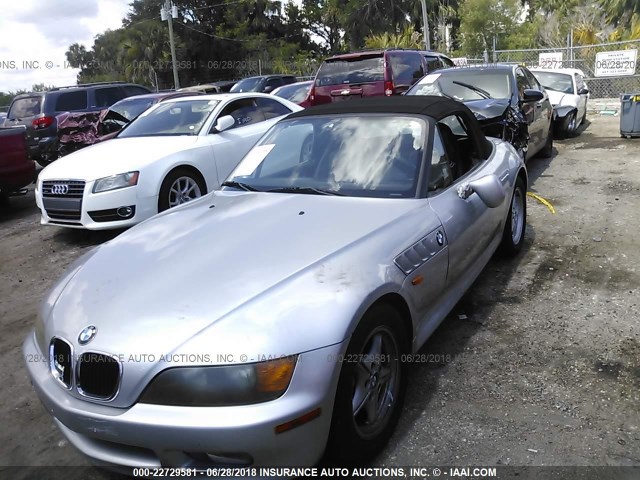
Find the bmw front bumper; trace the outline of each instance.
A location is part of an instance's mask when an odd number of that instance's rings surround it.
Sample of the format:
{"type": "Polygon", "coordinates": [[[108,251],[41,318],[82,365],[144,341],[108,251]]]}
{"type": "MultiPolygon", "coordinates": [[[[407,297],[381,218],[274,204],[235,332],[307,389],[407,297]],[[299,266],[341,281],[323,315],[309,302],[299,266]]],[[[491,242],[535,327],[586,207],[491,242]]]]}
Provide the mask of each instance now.
{"type": "Polygon", "coordinates": [[[223,407],[178,407],[137,403],[126,409],[81,400],[64,391],[50,373],[46,361],[27,361],[41,356],[32,332],[24,342],[23,351],[32,383],[41,401],[67,439],[96,464],[122,470],[134,467],[185,466],[204,465],[195,459],[206,457],[210,463],[203,466],[299,466],[314,465],[322,457],[328,437],[339,369],[333,359],[346,350],[346,342],[299,355],[295,371],[288,389],[282,397],[272,401],[251,405],[223,407]],[[276,433],[274,428],[319,408],[321,413],[317,418],[285,432],[276,433]]]}

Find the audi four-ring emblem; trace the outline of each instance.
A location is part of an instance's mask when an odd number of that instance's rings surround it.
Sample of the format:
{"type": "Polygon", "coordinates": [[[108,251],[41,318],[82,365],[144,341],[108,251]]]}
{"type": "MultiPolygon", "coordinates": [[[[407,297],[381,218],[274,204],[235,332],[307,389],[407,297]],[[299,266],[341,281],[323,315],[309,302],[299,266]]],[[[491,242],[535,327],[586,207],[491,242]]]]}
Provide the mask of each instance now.
{"type": "Polygon", "coordinates": [[[54,194],[61,195],[65,195],[67,194],[69,190],[69,186],[66,184],[53,184],[51,188],[51,193],[54,194]]]}

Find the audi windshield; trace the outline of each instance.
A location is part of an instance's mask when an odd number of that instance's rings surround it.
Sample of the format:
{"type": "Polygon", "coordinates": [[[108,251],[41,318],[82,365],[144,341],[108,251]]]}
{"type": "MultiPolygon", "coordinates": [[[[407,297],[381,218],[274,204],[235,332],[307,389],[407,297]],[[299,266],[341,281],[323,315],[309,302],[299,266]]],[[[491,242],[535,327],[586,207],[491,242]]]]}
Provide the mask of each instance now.
{"type": "Polygon", "coordinates": [[[155,108],[149,109],[134,120],[120,133],[119,137],[165,136],[178,135],[197,135],[200,131],[209,116],[220,101],[214,100],[178,100],[171,102],[162,102],[155,108]]]}

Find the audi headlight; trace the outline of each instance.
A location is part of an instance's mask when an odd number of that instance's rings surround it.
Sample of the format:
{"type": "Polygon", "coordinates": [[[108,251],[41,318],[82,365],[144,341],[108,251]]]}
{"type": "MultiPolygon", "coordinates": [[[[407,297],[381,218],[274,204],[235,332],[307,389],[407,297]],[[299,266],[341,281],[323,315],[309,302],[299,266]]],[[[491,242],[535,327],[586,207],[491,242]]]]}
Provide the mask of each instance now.
{"type": "Polygon", "coordinates": [[[138,170],[102,178],[96,180],[93,189],[93,193],[96,193],[113,190],[127,187],[137,185],[139,174],[138,170]]]}
{"type": "Polygon", "coordinates": [[[156,376],[142,394],[139,401],[143,403],[179,406],[228,406],[253,404],[269,401],[280,397],[287,389],[293,374],[297,356],[257,363],[219,366],[179,367],[167,369],[156,376]]]}

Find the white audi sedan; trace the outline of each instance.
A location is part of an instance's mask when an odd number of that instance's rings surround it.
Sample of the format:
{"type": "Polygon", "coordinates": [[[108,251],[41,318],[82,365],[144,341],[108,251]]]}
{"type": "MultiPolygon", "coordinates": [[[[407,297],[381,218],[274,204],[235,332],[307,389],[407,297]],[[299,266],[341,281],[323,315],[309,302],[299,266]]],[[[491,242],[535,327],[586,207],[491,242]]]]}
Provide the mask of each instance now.
{"type": "Polygon", "coordinates": [[[127,227],[138,223],[160,212],[198,197],[218,188],[243,157],[266,131],[282,117],[292,112],[302,110],[300,106],[281,98],[259,93],[239,93],[182,97],[162,102],[152,107],[124,128],[114,139],[80,150],[54,162],[40,173],[36,189],[36,202],[42,213],[41,223],[76,228],[97,230],[127,227]]]}

